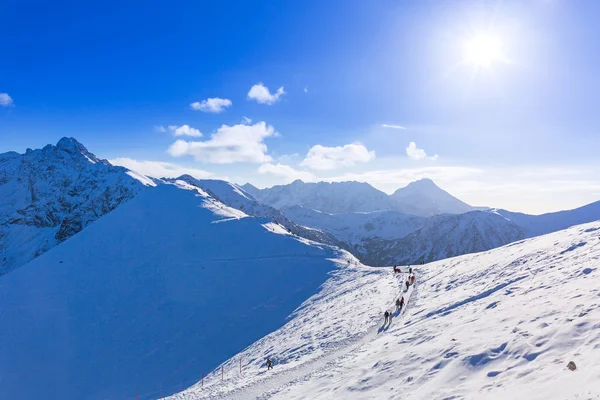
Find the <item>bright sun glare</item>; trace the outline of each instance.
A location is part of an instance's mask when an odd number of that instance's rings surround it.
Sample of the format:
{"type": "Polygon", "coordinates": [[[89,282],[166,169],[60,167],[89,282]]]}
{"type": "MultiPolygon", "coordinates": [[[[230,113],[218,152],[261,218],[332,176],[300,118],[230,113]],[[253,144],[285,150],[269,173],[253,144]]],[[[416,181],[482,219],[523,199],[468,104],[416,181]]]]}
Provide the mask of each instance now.
{"type": "Polygon", "coordinates": [[[465,41],[464,46],[464,62],[475,67],[491,67],[493,63],[504,61],[506,58],[504,52],[502,40],[496,36],[484,33],[480,33],[473,36],[465,41]]]}

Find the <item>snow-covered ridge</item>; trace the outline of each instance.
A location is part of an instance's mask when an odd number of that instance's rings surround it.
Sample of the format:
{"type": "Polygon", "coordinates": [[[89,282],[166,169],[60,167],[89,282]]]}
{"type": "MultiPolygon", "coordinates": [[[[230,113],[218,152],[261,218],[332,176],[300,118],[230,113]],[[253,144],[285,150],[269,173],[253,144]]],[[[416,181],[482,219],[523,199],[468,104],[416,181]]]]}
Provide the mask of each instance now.
{"type": "MultiPolygon", "coordinates": [[[[337,239],[332,235],[326,232],[325,233],[320,230],[308,229],[301,224],[297,224],[289,219],[279,210],[267,205],[259,203],[253,196],[246,192],[239,186],[233,183],[220,180],[199,180],[188,175],[184,175],[176,179],[184,182],[201,189],[215,199],[228,206],[242,211],[251,216],[257,217],[266,218],[278,224],[290,233],[313,241],[345,248],[345,244],[337,239]]],[[[171,179],[163,179],[168,182],[175,181],[171,179]]]]}
{"type": "Polygon", "coordinates": [[[129,171],[124,168],[112,166],[108,161],[98,158],[73,138],[62,138],[56,146],[48,145],[38,150],[27,149],[25,155],[12,152],[0,154],[0,276],[24,264],[75,234],[100,217],[134,196],[153,182],[147,178],[144,183],[129,175],[129,171]]]}
{"type": "Polygon", "coordinates": [[[145,190],[64,242],[0,279],[0,313],[4,327],[0,331],[0,397],[15,400],[43,399],[52,400],[75,399],[102,400],[114,398],[133,399],[138,391],[141,399],[158,398],[162,384],[163,395],[172,394],[182,381],[188,384],[244,348],[285,324],[287,318],[327,280],[330,272],[347,266],[335,260],[350,256],[338,250],[291,235],[267,218],[255,217],[221,203],[199,187],[180,180],[145,190]]]}
{"type": "MultiPolygon", "coordinates": [[[[299,336],[285,325],[224,364],[231,371],[222,384],[218,375],[204,386],[198,385],[173,397],[178,400],[267,398],[274,399],[444,399],[530,399],[534,400],[590,398],[600,397],[600,334],[600,221],[512,244],[486,252],[454,258],[416,267],[417,282],[404,316],[394,319],[389,329],[378,331],[372,338],[364,330],[359,334],[369,338],[338,353],[325,364],[306,362],[304,369],[293,368],[301,361],[317,357],[330,340],[335,346],[337,336],[299,336]],[[282,362],[269,372],[259,362],[268,356],[282,362]],[[241,376],[231,367],[239,360],[253,359],[241,376]],[[288,350],[302,345],[303,354],[289,358],[288,350]],[[566,368],[570,360],[576,364],[575,372],[566,368]]],[[[400,292],[397,288],[390,292],[380,289],[383,281],[394,279],[390,270],[387,275],[366,283],[360,290],[369,293],[369,303],[358,297],[351,311],[333,314],[340,319],[319,318],[336,300],[332,292],[323,291],[323,296],[314,297],[301,312],[302,328],[310,327],[309,332],[327,332],[331,326],[351,326],[352,322],[370,314],[371,324],[381,323],[381,313],[400,292]]],[[[355,291],[351,282],[340,282],[337,291],[355,291]]]]}

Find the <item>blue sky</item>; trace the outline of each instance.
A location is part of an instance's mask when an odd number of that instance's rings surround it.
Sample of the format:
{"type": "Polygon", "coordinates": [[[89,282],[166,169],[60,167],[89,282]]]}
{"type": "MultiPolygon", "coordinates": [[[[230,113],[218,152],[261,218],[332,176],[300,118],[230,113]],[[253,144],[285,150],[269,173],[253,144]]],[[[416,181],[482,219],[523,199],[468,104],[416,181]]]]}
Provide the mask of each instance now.
{"type": "Polygon", "coordinates": [[[454,195],[470,203],[536,213],[576,207],[600,199],[600,113],[596,112],[600,98],[600,38],[595,17],[600,13],[600,4],[594,1],[539,0],[523,1],[313,1],[291,2],[108,1],[97,3],[66,1],[45,2],[8,0],[0,3],[0,35],[0,152],[40,147],[71,135],[99,156],[148,174],[173,175],[186,171],[200,177],[225,177],[240,184],[248,181],[262,188],[295,180],[360,180],[389,193],[413,180],[428,176],[454,195]]]}

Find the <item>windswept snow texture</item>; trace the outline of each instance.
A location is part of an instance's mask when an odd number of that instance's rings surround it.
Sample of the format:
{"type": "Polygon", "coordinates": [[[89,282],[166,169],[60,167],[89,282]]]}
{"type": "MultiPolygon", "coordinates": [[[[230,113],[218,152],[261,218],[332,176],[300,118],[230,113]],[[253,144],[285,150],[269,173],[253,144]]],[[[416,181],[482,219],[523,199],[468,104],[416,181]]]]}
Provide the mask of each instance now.
{"type": "Polygon", "coordinates": [[[180,181],[176,185],[163,184],[142,193],[55,248],[0,279],[0,398],[13,400],[134,399],[136,393],[155,392],[154,396],[139,399],[158,398],[161,385],[165,396],[181,383],[199,379],[203,371],[208,371],[254,342],[285,324],[287,317],[308,298],[316,293],[337,265],[329,259],[340,257],[337,251],[287,235],[275,233],[263,226],[270,223],[269,219],[252,218],[213,199],[201,191],[180,181]]]}
{"type": "MultiPolygon", "coordinates": [[[[486,252],[454,258],[416,267],[417,282],[404,316],[394,320],[389,328],[364,341],[357,347],[350,346],[346,352],[323,367],[317,364],[313,370],[303,370],[298,374],[293,370],[264,379],[260,385],[248,385],[251,375],[270,376],[264,371],[250,370],[241,377],[222,382],[218,398],[237,399],[425,399],[540,399],[594,399],[600,396],[600,238],[600,223],[589,223],[544,236],[526,240],[486,252]],[[565,368],[571,360],[577,365],[575,372],[565,368]]],[[[329,321],[318,318],[329,298],[324,297],[313,302],[303,316],[312,333],[327,328],[329,321]]],[[[275,355],[286,338],[296,340],[284,327],[263,339],[262,347],[272,346],[275,355]]],[[[210,387],[182,393],[175,398],[188,400],[207,398],[210,387]]],[[[360,301],[344,319],[372,312],[368,303],[360,301]]],[[[370,298],[382,305],[388,304],[392,298],[389,293],[373,290],[370,298]]]]}
{"type": "Polygon", "coordinates": [[[112,166],[109,162],[98,158],[73,138],[62,138],[56,146],[48,145],[38,150],[29,150],[23,155],[15,152],[0,154],[0,276],[26,263],[75,234],[97,219],[133,197],[148,185],[155,185],[147,177],[133,176],[125,168],[112,166]]]}

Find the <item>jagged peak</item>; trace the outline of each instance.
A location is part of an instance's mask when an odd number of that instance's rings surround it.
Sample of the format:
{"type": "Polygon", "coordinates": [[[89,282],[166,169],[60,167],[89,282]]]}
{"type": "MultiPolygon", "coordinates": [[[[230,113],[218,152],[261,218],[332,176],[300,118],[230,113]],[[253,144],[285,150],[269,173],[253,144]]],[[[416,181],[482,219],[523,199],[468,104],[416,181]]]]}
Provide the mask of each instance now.
{"type": "Polygon", "coordinates": [[[85,154],[89,153],[87,149],[79,142],[74,138],[62,137],[58,142],[56,146],[57,148],[61,149],[70,153],[80,153],[85,154]]]}

